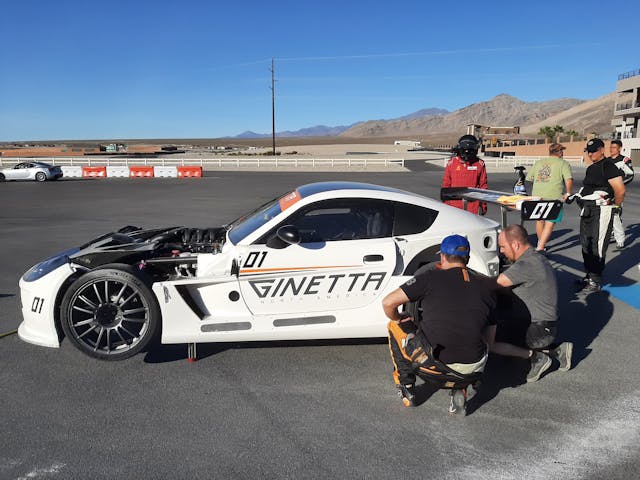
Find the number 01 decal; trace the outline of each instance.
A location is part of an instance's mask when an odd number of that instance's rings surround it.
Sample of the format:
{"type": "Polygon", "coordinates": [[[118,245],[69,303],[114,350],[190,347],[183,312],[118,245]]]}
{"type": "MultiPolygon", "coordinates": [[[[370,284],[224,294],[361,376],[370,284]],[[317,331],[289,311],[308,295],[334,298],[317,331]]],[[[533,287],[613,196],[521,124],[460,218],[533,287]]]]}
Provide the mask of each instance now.
{"type": "Polygon", "coordinates": [[[263,263],[267,254],[267,251],[258,252],[260,251],[255,251],[249,253],[247,257],[243,266],[245,268],[260,268],[263,263]]]}
{"type": "Polygon", "coordinates": [[[40,314],[42,310],[44,302],[44,298],[36,297],[35,296],[32,302],[31,310],[32,312],[40,314]]]}
{"type": "Polygon", "coordinates": [[[557,200],[553,201],[527,201],[523,202],[521,212],[522,220],[553,220],[557,219],[560,213],[562,205],[560,201],[557,200]]]}

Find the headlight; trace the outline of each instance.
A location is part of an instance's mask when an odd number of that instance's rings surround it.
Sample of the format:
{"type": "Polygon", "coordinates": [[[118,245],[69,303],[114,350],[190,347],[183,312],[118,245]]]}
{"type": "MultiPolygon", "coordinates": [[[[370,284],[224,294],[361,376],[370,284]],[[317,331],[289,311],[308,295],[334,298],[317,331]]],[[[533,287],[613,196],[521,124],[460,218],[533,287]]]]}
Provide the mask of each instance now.
{"type": "Polygon", "coordinates": [[[51,257],[35,265],[23,275],[23,280],[26,282],[31,282],[39,279],[64,264],[69,262],[69,256],[79,251],[79,248],[73,248],[51,257]]]}

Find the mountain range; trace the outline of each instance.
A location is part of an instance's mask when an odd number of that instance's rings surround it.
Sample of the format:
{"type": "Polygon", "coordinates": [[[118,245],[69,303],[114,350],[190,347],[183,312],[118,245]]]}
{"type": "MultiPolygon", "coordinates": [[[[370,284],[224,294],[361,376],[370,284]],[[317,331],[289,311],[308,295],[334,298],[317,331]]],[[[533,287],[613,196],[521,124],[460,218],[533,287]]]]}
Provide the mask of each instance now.
{"type": "MultiPolygon", "coordinates": [[[[615,93],[611,93],[593,100],[584,100],[572,98],[563,98],[539,102],[526,102],[507,94],[501,94],[487,101],[475,103],[452,112],[439,108],[426,108],[394,119],[362,121],[351,125],[330,127],[321,125],[294,131],[277,132],[278,137],[304,137],[335,136],[361,138],[369,137],[418,136],[433,134],[457,134],[466,130],[466,125],[473,123],[490,126],[520,126],[522,133],[535,134],[541,126],[562,125],[566,130],[573,129],[580,133],[589,132],[605,133],[611,130],[615,93]]],[[[252,132],[245,132],[234,138],[264,138],[272,135],[252,132]]]]}

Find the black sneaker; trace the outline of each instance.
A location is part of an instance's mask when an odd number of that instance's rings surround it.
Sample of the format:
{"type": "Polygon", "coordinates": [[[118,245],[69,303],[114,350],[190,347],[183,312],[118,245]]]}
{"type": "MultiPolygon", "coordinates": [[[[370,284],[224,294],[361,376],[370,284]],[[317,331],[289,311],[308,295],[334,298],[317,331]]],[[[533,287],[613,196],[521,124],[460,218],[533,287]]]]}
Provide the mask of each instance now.
{"type": "Polygon", "coordinates": [[[597,292],[601,291],[601,286],[600,282],[598,282],[590,278],[585,285],[582,290],[583,292],[588,293],[593,292],[597,292]]]}
{"type": "Polygon", "coordinates": [[[414,385],[397,385],[397,393],[406,407],[415,407],[415,398],[414,385]]]}
{"type": "Polygon", "coordinates": [[[450,405],[448,413],[451,415],[459,415],[463,416],[466,415],[466,400],[467,394],[466,389],[452,389],[450,393],[450,405]]]}
{"type": "Polygon", "coordinates": [[[585,277],[578,279],[575,280],[574,283],[577,289],[580,290],[586,286],[589,282],[589,278],[590,277],[586,276],[585,277]]]}
{"type": "Polygon", "coordinates": [[[548,370],[552,363],[551,357],[541,352],[535,351],[530,359],[531,365],[529,373],[527,375],[527,383],[531,383],[537,381],[546,370],[548,370]]]}
{"type": "Polygon", "coordinates": [[[550,355],[558,360],[560,364],[558,370],[562,371],[566,371],[570,370],[571,366],[573,344],[570,342],[564,342],[554,349],[550,351],[550,355]]]}
{"type": "Polygon", "coordinates": [[[576,288],[578,292],[582,292],[587,293],[601,291],[601,284],[597,281],[588,276],[583,278],[575,281],[576,288]]]}

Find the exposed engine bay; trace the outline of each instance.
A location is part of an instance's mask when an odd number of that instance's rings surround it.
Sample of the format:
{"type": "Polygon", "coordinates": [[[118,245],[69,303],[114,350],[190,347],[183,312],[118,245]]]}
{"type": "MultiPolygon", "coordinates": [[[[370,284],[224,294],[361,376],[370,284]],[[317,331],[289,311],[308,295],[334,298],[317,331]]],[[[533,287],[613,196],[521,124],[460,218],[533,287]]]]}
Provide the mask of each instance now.
{"type": "Polygon", "coordinates": [[[204,253],[213,254],[220,253],[226,239],[227,227],[193,228],[179,226],[154,229],[144,229],[134,226],[127,226],[118,230],[101,236],[81,246],[77,252],[67,255],[73,263],[85,267],[89,270],[108,264],[118,263],[136,266],[157,281],[175,278],[195,276],[195,265],[197,261],[197,254],[204,253]]]}

